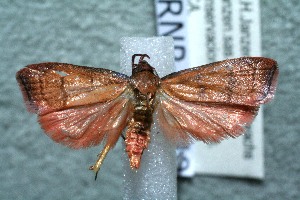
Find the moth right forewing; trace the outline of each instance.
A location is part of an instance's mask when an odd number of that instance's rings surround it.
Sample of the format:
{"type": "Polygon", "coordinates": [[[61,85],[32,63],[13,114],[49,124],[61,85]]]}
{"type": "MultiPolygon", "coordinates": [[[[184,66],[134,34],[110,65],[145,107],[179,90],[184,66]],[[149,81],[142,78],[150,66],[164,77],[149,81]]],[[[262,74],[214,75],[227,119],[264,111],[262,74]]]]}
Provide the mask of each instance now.
{"type": "Polygon", "coordinates": [[[57,110],[69,108],[75,106],[85,106],[83,105],[109,101],[121,95],[127,87],[130,81],[128,76],[106,69],[92,68],[61,63],[42,63],[38,64],[30,65],[17,72],[17,80],[22,91],[28,110],[34,112],[41,114],[57,110]]]}

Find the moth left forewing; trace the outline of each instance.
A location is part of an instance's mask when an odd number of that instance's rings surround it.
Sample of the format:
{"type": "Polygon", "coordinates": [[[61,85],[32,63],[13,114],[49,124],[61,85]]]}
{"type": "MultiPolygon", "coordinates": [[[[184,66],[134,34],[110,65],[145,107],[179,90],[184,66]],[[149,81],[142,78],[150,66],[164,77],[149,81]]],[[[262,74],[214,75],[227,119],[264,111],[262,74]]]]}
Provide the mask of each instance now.
{"type": "Polygon", "coordinates": [[[157,93],[157,110],[159,123],[167,137],[176,142],[183,140],[188,142],[192,138],[206,142],[217,142],[229,136],[235,137],[243,133],[245,126],[252,122],[258,110],[260,104],[268,102],[274,95],[277,81],[278,71],[276,62],[270,59],[245,57],[218,62],[203,66],[177,72],[162,78],[161,86],[157,93]],[[185,136],[187,133],[190,137],[185,136]]]}
{"type": "Polygon", "coordinates": [[[258,105],[267,102],[273,98],[277,82],[278,70],[276,61],[267,58],[255,57],[244,57],[240,58],[227,60],[185,70],[168,75],[162,78],[161,87],[163,91],[173,97],[187,101],[198,102],[210,102],[227,103],[243,105],[258,105]]]}

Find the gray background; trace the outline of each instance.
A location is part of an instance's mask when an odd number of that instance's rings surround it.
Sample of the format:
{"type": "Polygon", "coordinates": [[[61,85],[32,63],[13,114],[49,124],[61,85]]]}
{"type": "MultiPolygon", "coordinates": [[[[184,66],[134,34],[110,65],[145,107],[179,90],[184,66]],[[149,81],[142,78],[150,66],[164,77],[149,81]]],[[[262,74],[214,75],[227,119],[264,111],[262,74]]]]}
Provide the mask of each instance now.
{"type": "MultiPolygon", "coordinates": [[[[53,142],[43,133],[36,121],[36,116],[26,112],[23,101],[15,80],[15,74],[19,69],[28,64],[46,61],[66,62],[80,65],[108,67],[112,69],[117,69],[119,62],[119,39],[124,36],[155,36],[155,14],[153,1],[107,1],[94,0],[86,1],[56,0],[50,1],[22,1],[0,0],[0,93],[0,131],[1,135],[0,144],[0,199],[122,199],[122,162],[123,150],[120,142],[109,155],[95,183],[92,172],[87,170],[88,165],[93,164],[100,147],[84,150],[74,151],[53,142]]],[[[193,179],[178,179],[178,199],[300,199],[300,164],[299,160],[300,146],[300,125],[299,121],[300,107],[299,99],[300,63],[300,6],[298,0],[290,1],[261,1],[263,56],[273,58],[278,61],[280,69],[279,84],[275,100],[264,107],[265,113],[265,158],[266,178],[262,182],[251,180],[203,176],[198,176],[193,179]]]]}

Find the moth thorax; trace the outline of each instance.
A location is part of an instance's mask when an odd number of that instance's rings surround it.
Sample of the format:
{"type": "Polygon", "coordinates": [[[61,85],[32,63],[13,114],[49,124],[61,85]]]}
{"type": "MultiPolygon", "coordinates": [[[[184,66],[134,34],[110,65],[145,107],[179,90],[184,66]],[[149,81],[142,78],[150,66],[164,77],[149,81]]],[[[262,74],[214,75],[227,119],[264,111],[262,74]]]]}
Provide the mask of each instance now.
{"type": "Polygon", "coordinates": [[[134,74],[131,77],[133,81],[134,87],[138,89],[139,91],[140,92],[145,95],[149,94],[149,93],[154,95],[158,89],[160,80],[158,76],[149,71],[141,71],[141,72],[134,74]]]}

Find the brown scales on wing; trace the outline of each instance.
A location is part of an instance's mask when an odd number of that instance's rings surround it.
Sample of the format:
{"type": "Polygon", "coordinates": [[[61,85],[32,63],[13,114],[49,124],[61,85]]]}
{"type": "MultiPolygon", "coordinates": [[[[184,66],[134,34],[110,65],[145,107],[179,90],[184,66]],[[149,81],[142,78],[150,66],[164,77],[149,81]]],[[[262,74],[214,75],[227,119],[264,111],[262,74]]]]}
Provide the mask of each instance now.
{"type": "Polygon", "coordinates": [[[134,111],[133,116],[129,123],[128,128],[126,132],[126,140],[125,138],[126,149],[130,162],[131,168],[139,168],[142,154],[144,150],[148,147],[148,143],[150,142],[150,136],[151,126],[153,119],[152,117],[154,109],[153,102],[157,88],[159,84],[160,80],[155,71],[153,67],[151,67],[146,61],[142,60],[148,55],[136,55],[141,56],[138,64],[134,64],[134,55],[132,62],[133,67],[132,74],[132,85],[134,93],[134,111]]]}

